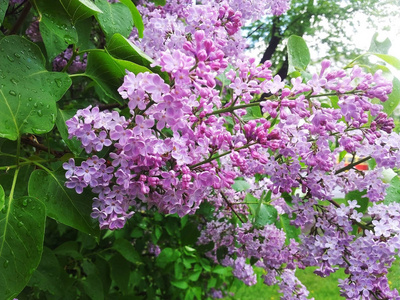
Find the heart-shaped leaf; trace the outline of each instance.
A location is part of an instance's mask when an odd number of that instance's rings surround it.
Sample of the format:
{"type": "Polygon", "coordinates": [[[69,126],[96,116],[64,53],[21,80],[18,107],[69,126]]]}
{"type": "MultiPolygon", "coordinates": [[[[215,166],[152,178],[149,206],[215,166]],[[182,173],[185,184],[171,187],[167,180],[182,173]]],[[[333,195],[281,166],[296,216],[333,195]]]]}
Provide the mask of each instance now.
{"type": "Polygon", "coordinates": [[[0,86],[0,137],[4,137],[8,139],[15,140],[22,134],[27,133],[39,134],[49,132],[53,127],[57,116],[56,101],[60,99],[71,85],[71,81],[68,75],[64,73],[48,72],[45,68],[45,60],[38,46],[19,36],[8,36],[0,40],[0,80],[2,84],[0,86]]]}
{"type": "Polygon", "coordinates": [[[138,34],[139,38],[143,38],[144,25],[143,22],[140,12],[138,10],[131,0],[120,0],[120,2],[124,4],[128,7],[131,12],[132,17],[134,22],[134,24],[138,31],[138,34]]]}

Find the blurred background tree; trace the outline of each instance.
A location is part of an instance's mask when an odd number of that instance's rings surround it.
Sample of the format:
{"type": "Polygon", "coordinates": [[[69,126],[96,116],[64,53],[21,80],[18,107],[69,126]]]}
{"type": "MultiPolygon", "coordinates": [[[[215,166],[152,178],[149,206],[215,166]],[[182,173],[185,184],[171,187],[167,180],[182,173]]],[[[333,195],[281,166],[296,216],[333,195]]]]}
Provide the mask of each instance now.
{"type": "MultiPolygon", "coordinates": [[[[287,77],[288,63],[285,42],[290,35],[297,35],[305,38],[310,49],[320,55],[320,60],[327,58],[334,61],[350,61],[363,51],[355,44],[354,35],[355,30],[360,24],[360,20],[363,19],[363,24],[368,24],[366,29],[376,31],[389,30],[388,22],[381,22],[386,18],[400,16],[400,1],[396,0],[343,0],[339,1],[325,0],[292,0],[291,9],[283,16],[268,16],[245,27],[247,31],[247,37],[251,47],[257,49],[262,63],[270,59],[278,74],[283,78],[287,77]]],[[[386,52],[388,43],[386,42],[385,46],[386,52]]]]}

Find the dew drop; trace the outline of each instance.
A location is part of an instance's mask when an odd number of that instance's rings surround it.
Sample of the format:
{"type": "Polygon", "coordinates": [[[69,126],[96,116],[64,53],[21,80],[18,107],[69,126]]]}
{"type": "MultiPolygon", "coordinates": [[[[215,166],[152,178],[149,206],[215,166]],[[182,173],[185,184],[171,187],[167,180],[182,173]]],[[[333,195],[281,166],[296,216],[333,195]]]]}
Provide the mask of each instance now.
{"type": "Polygon", "coordinates": [[[25,208],[28,204],[28,199],[24,198],[26,199],[23,199],[23,203],[22,201],[23,206],[25,206],[25,208]]]}
{"type": "Polygon", "coordinates": [[[14,62],[15,60],[12,56],[8,55],[7,54],[7,58],[10,62],[14,62]]]}
{"type": "Polygon", "coordinates": [[[20,228],[24,226],[23,222],[19,221],[21,222],[18,222],[17,226],[20,228]]]}
{"type": "Polygon", "coordinates": [[[6,268],[7,268],[9,264],[9,260],[5,260],[3,264],[3,267],[6,268]]]}
{"type": "Polygon", "coordinates": [[[39,117],[43,116],[43,114],[41,110],[39,110],[38,109],[37,114],[39,117]]]}
{"type": "Polygon", "coordinates": [[[10,95],[15,96],[18,94],[13,90],[10,90],[9,93],[10,95]]]}
{"type": "Polygon", "coordinates": [[[36,108],[38,107],[38,104],[36,102],[32,105],[36,108]]]}
{"type": "Polygon", "coordinates": [[[32,101],[33,100],[30,96],[28,99],[28,101],[32,101]]]}
{"type": "Polygon", "coordinates": [[[20,58],[22,56],[18,53],[14,53],[14,56],[18,58],[20,58]]]}
{"type": "Polygon", "coordinates": [[[44,106],[43,102],[39,102],[40,105],[43,106],[44,106]]]}
{"type": "Polygon", "coordinates": [[[10,79],[11,83],[12,83],[16,85],[17,85],[18,81],[16,79],[12,78],[10,79]]]}
{"type": "Polygon", "coordinates": [[[62,87],[62,83],[60,79],[55,79],[56,84],[59,88],[62,87]]]}

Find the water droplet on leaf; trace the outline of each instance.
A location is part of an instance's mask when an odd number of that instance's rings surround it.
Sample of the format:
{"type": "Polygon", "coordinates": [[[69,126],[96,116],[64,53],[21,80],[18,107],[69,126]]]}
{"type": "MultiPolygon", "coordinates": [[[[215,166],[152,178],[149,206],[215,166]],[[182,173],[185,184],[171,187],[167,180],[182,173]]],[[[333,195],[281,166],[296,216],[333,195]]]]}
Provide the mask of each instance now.
{"type": "Polygon", "coordinates": [[[3,264],[3,267],[6,268],[7,268],[9,264],[9,260],[5,260],[3,264]]]}
{"type": "Polygon", "coordinates": [[[14,96],[18,95],[17,94],[15,91],[11,90],[9,92],[10,95],[14,96]]]}

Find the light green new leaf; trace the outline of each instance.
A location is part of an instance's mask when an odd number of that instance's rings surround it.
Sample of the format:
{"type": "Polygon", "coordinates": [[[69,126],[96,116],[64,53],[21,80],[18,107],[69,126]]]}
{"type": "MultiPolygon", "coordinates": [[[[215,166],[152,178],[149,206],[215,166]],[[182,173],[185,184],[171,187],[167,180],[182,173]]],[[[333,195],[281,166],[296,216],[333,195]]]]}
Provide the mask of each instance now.
{"type": "Polygon", "coordinates": [[[387,193],[385,198],[383,203],[387,205],[393,202],[398,203],[400,203],[400,178],[397,176],[396,176],[391,180],[390,185],[386,190],[387,193]]]}
{"type": "Polygon", "coordinates": [[[397,58],[393,56],[385,54],[375,53],[370,53],[378,57],[384,61],[391,65],[397,69],[400,70],[400,60],[397,58]]]}
{"type": "Polygon", "coordinates": [[[99,22],[101,28],[105,35],[107,40],[111,38],[113,34],[118,33],[127,38],[132,31],[133,25],[133,20],[130,11],[128,7],[122,3],[110,3],[106,0],[96,0],[96,4],[103,12],[102,14],[98,14],[95,16],[97,21],[99,22]]]}
{"type": "Polygon", "coordinates": [[[45,224],[45,207],[39,200],[29,197],[21,197],[23,198],[13,199],[8,198],[6,206],[0,213],[0,296],[1,300],[11,299],[19,294],[28,282],[32,274],[38,265],[42,254],[45,224]]]}
{"type": "Polygon", "coordinates": [[[400,81],[395,77],[392,82],[393,86],[392,92],[389,96],[387,101],[386,101],[382,103],[379,103],[383,105],[383,112],[385,112],[389,117],[400,103],[400,81]]]}
{"type": "Polygon", "coordinates": [[[37,7],[41,15],[39,26],[47,54],[47,59],[51,61],[68,47],[68,45],[77,43],[78,39],[77,31],[71,22],[72,21],[59,2],[55,1],[37,0],[37,7]]]}
{"type": "Polygon", "coordinates": [[[39,198],[45,204],[47,211],[47,215],[61,223],[72,227],[81,231],[97,237],[99,234],[99,229],[97,224],[94,224],[93,220],[90,216],[92,203],[92,195],[86,191],[81,194],[77,194],[75,190],[67,188],[65,184],[66,179],[63,170],[51,173],[41,170],[35,170],[31,175],[28,185],[28,192],[31,197],[39,198]]]}
{"type": "Polygon", "coordinates": [[[271,205],[260,204],[256,211],[254,225],[258,227],[262,227],[268,224],[273,224],[276,220],[278,215],[277,212],[276,208],[271,205]]]}
{"type": "Polygon", "coordinates": [[[288,72],[289,74],[295,71],[304,71],[308,65],[310,61],[310,53],[308,48],[304,40],[299,36],[293,35],[289,37],[287,45],[288,57],[289,68],[288,72]]]}
{"type": "Polygon", "coordinates": [[[169,83],[169,77],[168,73],[161,71],[161,66],[151,66],[154,62],[154,60],[142,51],[125,37],[118,33],[117,33],[112,36],[107,46],[107,51],[114,57],[122,60],[126,60],[145,67],[155,73],[159,74],[163,78],[165,82],[169,83]]]}
{"type": "Polygon", "coordinates": [[[120,0],[120,2],[126,5],[129,9],[131,13],[134,23],[134,24],[138,31],[138,34],[139,38],[143,38],[144,25],[143,22],[142,18],[139,11],[138,10],[131,0],[120,0]]]}
{"type": "Polygon", "coordinates": [[[77,22],[79,20],[85,19],[93,15],[95,15],[102,12],[92,1],[88,0],[59,0],[62,5],[71,18],[72,18],[73,22],[77,22]]]}
{"type": "Polygon", "coordinates": [[[247,181],[243,180],[235,180],[234,184],[232,186],[233,189],[238,192],[243,191],[245,191],[251,187],[251,186],[247,181]]]}
{"type": "Polygon", "coordinates": [[[377,31],[373,36],[372,38],[368,52],[379,53],[383,54],[387,54],[389,50],[392,45],[391,41],[387,38],[382,42],[378,42],[377,38],[379,34],[377,31]]]}
{"type": "Polygon", "coordinates": [[[130,71],[136,74],[142,72],[151,72],[150,70],[144,67],[128,61],[116,59],[106,52],[95,51],[97,52],[90,52],[87,59],[87,67],[84,74],[96,82],[101,89],[105,92],[107,96],[115,100],[120,101],[122,100],[117,90],[121,86],[123,81],[122,79],[126,74],[126,70],[130,71]]]}
{"type": "Polygon", "coordinates": [[[71,85],[71,81],[67,74],[56,72],[48,72],[45,68],[45,60],[38,46],[19,36],[14,35],[3,38],[0,42],[0,80],[2,84],[0,86],[0,136],[8,139],[15,140],[22,134],[27,133],[39,134],[48,132],[53,128],[56,118],[57,111],[56,106],[56,101],[59,100],[71,85]]]}

